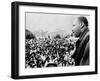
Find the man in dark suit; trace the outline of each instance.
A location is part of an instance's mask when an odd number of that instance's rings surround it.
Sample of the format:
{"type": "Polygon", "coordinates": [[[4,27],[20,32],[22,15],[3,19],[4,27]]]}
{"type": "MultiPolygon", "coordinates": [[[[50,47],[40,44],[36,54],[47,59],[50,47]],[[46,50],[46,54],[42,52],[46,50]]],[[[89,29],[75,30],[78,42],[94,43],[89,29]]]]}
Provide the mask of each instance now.
{"type": "Polygon", "coordinates": [[[79,17],[74,20],[73,27],[72,31],[75,36],[78,37],[79,37],[79,39],[76,43],[76,50],[72,57],[75,59],[75,64],[76,66],[81,65],[89,65],[89,34],[88,21],[86,17],[81,16],[79,17]]]}

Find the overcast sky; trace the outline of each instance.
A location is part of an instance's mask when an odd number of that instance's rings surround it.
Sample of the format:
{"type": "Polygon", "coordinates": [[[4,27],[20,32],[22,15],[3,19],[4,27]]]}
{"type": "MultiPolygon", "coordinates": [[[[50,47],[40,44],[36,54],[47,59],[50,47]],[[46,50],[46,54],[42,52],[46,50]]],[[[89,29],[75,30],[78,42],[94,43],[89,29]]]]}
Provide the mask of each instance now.
{"type": "Polygon", "coordinates": [[[81,16],[79,15],[70,15],[56,14],[51,14],[37,13],[26,13],[26,29],[28,29],[32,32],[39,30],[41,30],[51,32],[55,32],[57,30],[66,30],[66,32],[71,32],[73,20],[78,16],[81,16]]]}

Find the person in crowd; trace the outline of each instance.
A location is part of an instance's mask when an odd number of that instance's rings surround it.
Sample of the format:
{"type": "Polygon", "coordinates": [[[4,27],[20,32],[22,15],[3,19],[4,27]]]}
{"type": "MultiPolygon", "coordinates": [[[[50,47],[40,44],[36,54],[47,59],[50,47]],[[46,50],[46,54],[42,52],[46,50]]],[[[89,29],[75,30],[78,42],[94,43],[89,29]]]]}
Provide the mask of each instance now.
{"type": "Polygon", "coordinates": [[[72,57],[75,59],[75,64],[76,66],[81,65],[89,65],[89,36],[90,38],[89,32],[88,21],[86,17],[82,16],[79,17],[78,17],[74,20],[73,24],[73,28],[72,31],[76,38],[77,36],[79,39],[76,43],[76,50],[72,57]]]}

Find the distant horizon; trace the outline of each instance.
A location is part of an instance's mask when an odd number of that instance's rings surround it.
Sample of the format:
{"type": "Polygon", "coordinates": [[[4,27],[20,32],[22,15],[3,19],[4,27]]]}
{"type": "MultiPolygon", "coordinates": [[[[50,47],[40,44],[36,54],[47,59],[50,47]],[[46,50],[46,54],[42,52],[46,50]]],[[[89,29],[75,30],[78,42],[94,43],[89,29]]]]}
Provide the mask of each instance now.
{"type": "Polygon", "coordinates": [[[38,37],[42,37],[40,36],[44,37],[48,37],[47,36],[53,37],[57,35],[58,34],[63,37],[67,36],[67,35],[71,33],[68,33],[64,30],[57,30],[53,32],[43,31],[44,30],[39,30],[32,32],[29,30],[31,33],[38,37]],[[44,36],[41,35],[44,34],[44,36]]]}

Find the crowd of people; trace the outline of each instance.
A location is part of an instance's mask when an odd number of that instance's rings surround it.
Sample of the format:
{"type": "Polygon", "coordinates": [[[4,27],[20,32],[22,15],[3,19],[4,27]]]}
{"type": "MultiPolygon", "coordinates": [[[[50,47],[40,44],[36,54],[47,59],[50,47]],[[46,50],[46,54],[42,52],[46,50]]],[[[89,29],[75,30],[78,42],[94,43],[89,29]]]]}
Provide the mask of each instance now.
{"type": "Polygon", "coordinates": [[[73,58],[71,57],[76,49],[75,50],[76,46],[75,44],[76,42],[75,37],[74,40],[70,37],[68,38],[52,38],[52,39],[49,37],[46,38],[32,39],[26,39],[25,44],[25,68],[35,68],[50,67],[57,67],[74,66],[75,64],[75,62],[73,58]]]}

